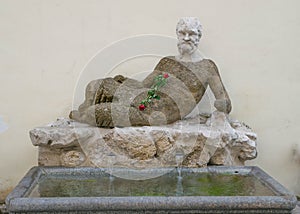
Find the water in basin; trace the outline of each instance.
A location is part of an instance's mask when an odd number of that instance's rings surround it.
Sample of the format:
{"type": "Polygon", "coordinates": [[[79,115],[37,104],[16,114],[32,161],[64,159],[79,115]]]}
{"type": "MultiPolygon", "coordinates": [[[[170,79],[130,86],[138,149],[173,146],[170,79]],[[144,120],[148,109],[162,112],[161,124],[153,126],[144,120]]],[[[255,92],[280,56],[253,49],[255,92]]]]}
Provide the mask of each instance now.
{"type": "Polygon", "coordinates": [[[210,173],[194,173],[182,171],[180,178],[177,171],[174,170],[159,177],[145,180],[129,180],[117,177],[113,177],[106,173],[91,175],[66,175],[62,176],[58,175],[42,175],[33,190],[29,196],[33,198],[38,197],[107,197],[136,196],[272,196],[276,195],[275,193],[256,177],[250,174],[232,174],[210,173]]]}

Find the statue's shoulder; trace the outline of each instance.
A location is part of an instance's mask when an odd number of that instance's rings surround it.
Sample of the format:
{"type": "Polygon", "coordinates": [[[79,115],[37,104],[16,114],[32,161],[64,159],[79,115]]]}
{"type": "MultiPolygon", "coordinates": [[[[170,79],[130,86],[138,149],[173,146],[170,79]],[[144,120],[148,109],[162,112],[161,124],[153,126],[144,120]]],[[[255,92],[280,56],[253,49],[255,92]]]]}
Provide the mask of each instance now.
{"type": "Polygon", "coordinates": [[[175,61],[175,56],[166,56],[162,58],[159,63],[165,64],[168,63],[174,63],[175,61]]]}
{"type": "Polygon", "coordinates": [[[218,68],[216,64],[212,59],[206,58],[204,60],[203,58],[204,64],[205,62],[210,69],[210,72],[213,73],[218,74],[219,72],[218,73],[218,68]]]}
{"type": "Polygon", "coordinates": [[[217,65],[216,64],[213,60],[208,58],[204,58],[202,61],[207,64],[213,67],[217,65]]]}
{"type": "Polygon", "coordinates": [[[162,60],[161,58],[156,67],[156,70],[166,70],[172,66],[176,63],[175,58],[175,56],[165,56],[167,57],[163,57],[162,60]]]}

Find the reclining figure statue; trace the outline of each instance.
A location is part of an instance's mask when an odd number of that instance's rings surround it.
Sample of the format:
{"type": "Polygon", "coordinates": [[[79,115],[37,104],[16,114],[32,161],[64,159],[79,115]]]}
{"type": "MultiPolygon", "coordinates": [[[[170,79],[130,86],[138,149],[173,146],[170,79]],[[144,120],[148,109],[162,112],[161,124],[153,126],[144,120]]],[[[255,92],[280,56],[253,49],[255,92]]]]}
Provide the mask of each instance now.
{"type": "Polygon", "coordinates": [[[179,56],[170,56],[162,58],[156,66],[153,72],[141,82],[133,79],[128,78],[118,75],[113,78],[109,78],[94,80],[87,85],[85,95],[85,101],[80,105],[78,109],[70,112],[70,118],[77,121],[100,127],[123,127],[130,126],[163,125],[172,123],[183,118],[190,113],[201,100],[208,86],[210,87],[216,99],[214,105],[217,110],[228,114],[231,110],[231,102],[223,84],[217,68],[213,61],[202,57],[198,48],[199,41],[202,35],[202,28],[200,22],[197,18],[189,17],[180,19],[177,25],[176,31],[178,39],[178,44],[179,56]],[[165,83],[163,86],[159,87],[161,83],[165,83]]]}

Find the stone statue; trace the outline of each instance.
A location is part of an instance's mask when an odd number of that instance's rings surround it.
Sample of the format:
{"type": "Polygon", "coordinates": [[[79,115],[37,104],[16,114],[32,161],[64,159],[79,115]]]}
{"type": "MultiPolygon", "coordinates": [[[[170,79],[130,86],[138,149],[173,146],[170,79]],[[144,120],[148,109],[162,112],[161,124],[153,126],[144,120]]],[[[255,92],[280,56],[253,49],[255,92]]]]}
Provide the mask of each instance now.
{"type": "Polygon", "coordinates": [[[87,85],[84,102],[75,110],[70,113],[70,118],[75,120],[61,118],[45,127],[38,127],[30,131],[30,137],[34,146],[39,146],[39,165],[46,166],[64,166],[71,167],[84,166],[110,168],[128,168],[141,169],[180,166],[189,167],[204,167],[210,164],[215,165],[244,165],[244,161],[253,159],[257,156],[256,145],[257,136],[246,124],[232,119],[227,115],[231,110],[231,102],[222,82],[216,66],[212,60],[202,58],[200,52],[197,48],[202,32],[200,21],[196,18],[181,18],[177,26],[179,56],[163,57],[156,66],[153,72],[142,81],[127,78],[120,75],[110,78],[94,80],[87,85]],[[189,114],[201,100],[209,85],[216,99],[214,105],[217,110],[210,115],[201,113],[191,117],[181,120],[189,114]]]}
{"type": "Polygon", "coordinates": [[[85,101],[75,110],[70,113],[70,118],[77,121],[100,127],[119,127],[134,126],[165,125],[176,121],[182,119],[192,111],[202,98],[209,85],[216,99],[214,105],[218,111],[228,114],[231,110],[231,102],[223,84],[220,75],[216,66],[212,60],[202,58],[198,47],[199,41],[202,35],[202,28],[200,22],[197,18],[188,17],[180,19],[177,25],[176,31],[178,39],[178,44],[179,56],[170,56],[162,58],[156,66],[151,74],[145,78],[142,82],[119,75],[112,78],[99,79],[92,81],[87,85],[85,95],[85,101]],[[140,108],[141,103],[148,95],[151,88],[154,84],[154,78],[160,75],[166,75],[167,81],[165,85],[159,89],[156,95],[159,99],[152,99],[147,107],[140,108]]]}

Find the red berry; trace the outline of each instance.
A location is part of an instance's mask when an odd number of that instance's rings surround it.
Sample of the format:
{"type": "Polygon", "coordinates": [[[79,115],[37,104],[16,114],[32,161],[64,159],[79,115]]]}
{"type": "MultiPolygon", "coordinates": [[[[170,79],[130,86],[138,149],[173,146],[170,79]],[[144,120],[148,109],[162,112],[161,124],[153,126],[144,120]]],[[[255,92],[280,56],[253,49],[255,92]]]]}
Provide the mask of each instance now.
{"type": "Polygon", "coordinates": [[[143,104],[142,104],[140,105],[139,106],[139,110],[142,111],[147,107],[143,104]]]}
{"type": "Polygon", "coordinates": [[[163,76],[165,79],[169,77],[168,73],[165,73],[163,76]]]}

